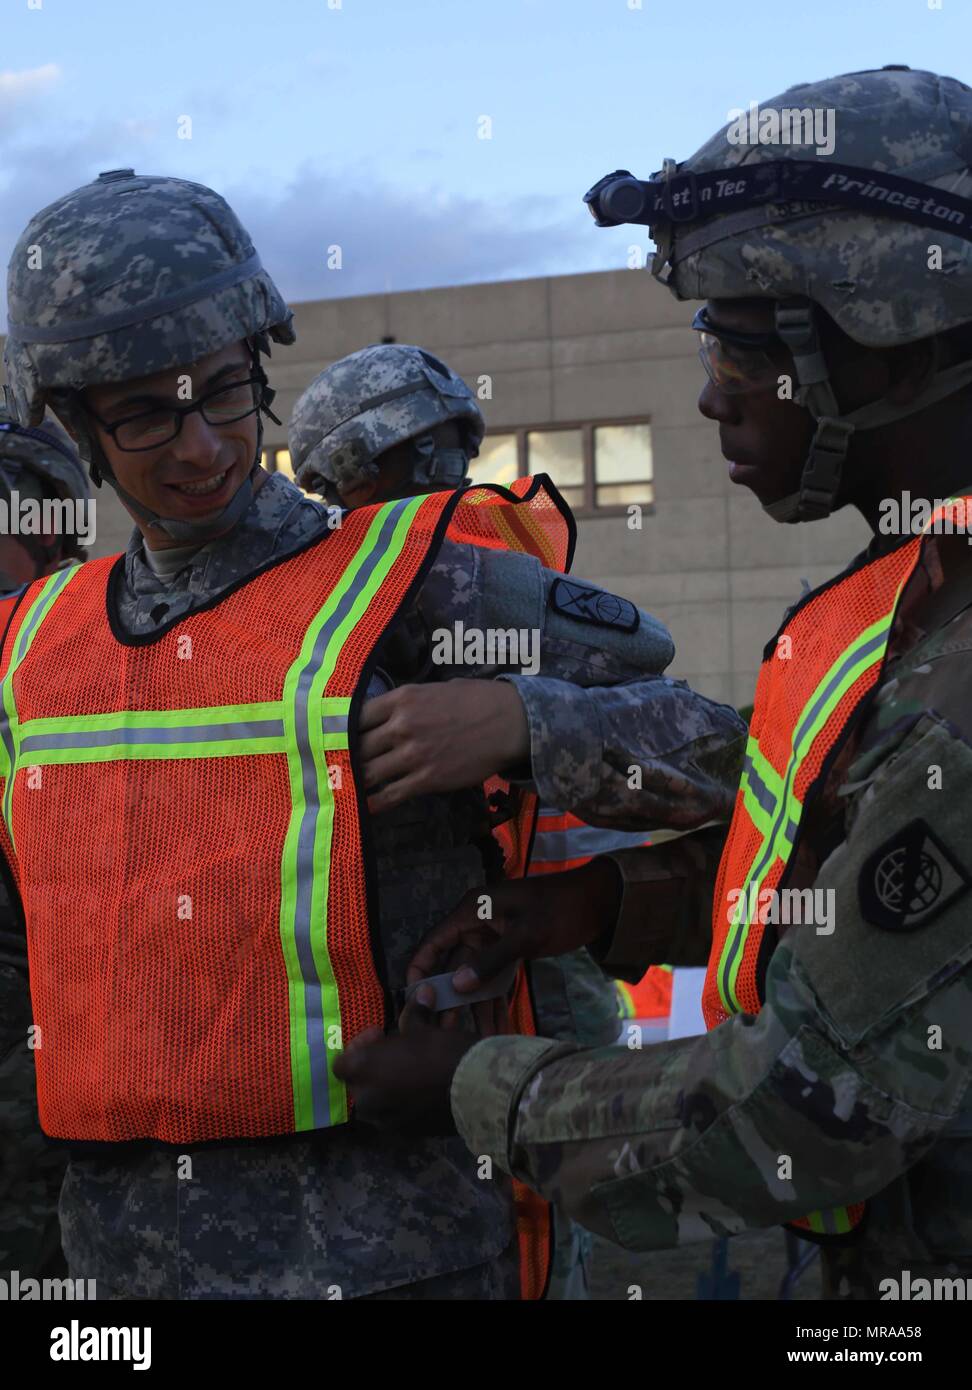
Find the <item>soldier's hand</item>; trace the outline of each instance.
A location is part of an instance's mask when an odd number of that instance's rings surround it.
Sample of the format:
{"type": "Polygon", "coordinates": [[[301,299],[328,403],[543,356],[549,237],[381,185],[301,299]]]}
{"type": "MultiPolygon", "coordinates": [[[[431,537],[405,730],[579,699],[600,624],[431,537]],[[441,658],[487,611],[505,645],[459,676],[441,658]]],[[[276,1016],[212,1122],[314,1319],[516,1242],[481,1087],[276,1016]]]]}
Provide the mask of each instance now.
{"type": "Polygon", "coordinates": [[[523,704],[513,684],[494,680],[455,679],[439,683],[403,686],[364,703],[359,724],[365,789],[385,784],[367,800],[372,813],[382,812],[418,795],[447,792],[476,786],[495,774],[525,760],[529,754],[528,724],[523,704]]]}
{"type": "Polygon", "coordinates": [[[407,969],[408,984],[449,969],[451,953],[462,946],[469,956],[452,977],[454,986],[462,994],[486,984],[513,962],[563,954],[589,944],[614,926],[620,905],[622,883],[616,867],[607,859],[597,859],[579,869],[559,874],[502,882],[487,889],[471,890],[443,922],[426,935],[407,969]]]}
{"type": "Polygon", "coordinates": [[[418,991],[399,1017],[400,1035],[388,1037],[375,1028],[363,1031],[334,1061],[334,1071],[351,1089],[357,1118],[377,1128],[415,1135],[448,1135],[456,1132],[449,1101],[452,1078],[462,1057],[478,1040],[477,1035],[442,1029],[427,1004],[434,1003],[434,990],[430,987],[418,991]]]}

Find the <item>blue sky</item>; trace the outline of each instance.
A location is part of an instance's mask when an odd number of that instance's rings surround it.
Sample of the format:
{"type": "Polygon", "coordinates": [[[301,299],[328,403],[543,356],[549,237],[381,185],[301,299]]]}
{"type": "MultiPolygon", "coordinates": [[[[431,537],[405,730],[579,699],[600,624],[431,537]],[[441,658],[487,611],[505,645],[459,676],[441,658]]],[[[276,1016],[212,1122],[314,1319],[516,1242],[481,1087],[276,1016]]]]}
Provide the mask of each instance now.
{"type": "Polygon", "coordinates": [[[39,0],[0,0],[0,253],[3,263],[30,213],[106,168],[132,165],[140,172],[169,173],[212,184],[235,206],[285,294],[293,300],[624,266],[632,229],[596,231],[579,199],[596,177],[619,166],[647,176],[666,155],[684,159],[725,121],[729,109],[769,98],[793,83],[887,63],[906,63],[972,81],[972,2],[945,0],[937,11],[925,0],[794,0],[786,4],[719,0],[568,0],[218,0],[39,0]],[[327,270],[326,246],[342,246],[343,268],[327,270]],[[192,118],[192,139],[177,138],[179,117],[192,118]],[[492,118],[492,139],[476,138],[481,116],[492,118]]]}

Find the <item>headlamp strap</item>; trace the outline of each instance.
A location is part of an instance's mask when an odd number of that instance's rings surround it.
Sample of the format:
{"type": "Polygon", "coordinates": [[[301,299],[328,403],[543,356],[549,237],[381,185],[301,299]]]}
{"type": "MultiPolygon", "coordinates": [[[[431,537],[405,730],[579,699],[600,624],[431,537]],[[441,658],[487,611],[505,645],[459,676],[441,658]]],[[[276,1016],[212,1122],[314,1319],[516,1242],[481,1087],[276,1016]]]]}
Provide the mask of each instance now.
{"type": "Polygon", "coordinates": [[[617,170],[598,181],[583,197],[598,226],[690,223],[767,204],[816,201],[922,224],[972,242],[972,200],[933,186],[887,172],[818,160],[781,159],[696,173],[690,170],[679,173],[671,160],[648,181],[638,180],[626,170],[617,170]]]}

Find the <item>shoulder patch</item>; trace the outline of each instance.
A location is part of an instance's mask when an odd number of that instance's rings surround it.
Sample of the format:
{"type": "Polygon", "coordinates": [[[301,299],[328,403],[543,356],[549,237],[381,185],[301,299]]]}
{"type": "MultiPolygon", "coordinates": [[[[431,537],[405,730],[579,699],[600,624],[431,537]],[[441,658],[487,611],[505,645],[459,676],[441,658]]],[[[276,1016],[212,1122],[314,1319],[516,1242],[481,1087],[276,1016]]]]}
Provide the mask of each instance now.
{"type": "Polygon", "coordinates": [[[912,931],[925,926],[972,886],[972,877],[923,819],[915,819],[879,846],[865,861],[859,873],[858,890],[861,913],[865,920],[876,927],[893,931],[912,931]]]}
{"type": "Polygon", "coordinates": [[[558,578],[551,589],[549,602],[553,609],[567,617],[601,627],[609,627],[632,632],[638,629],[640,621],[638,609],[630,601],[601,589],[581,584],[576,581],[558,578]]]}

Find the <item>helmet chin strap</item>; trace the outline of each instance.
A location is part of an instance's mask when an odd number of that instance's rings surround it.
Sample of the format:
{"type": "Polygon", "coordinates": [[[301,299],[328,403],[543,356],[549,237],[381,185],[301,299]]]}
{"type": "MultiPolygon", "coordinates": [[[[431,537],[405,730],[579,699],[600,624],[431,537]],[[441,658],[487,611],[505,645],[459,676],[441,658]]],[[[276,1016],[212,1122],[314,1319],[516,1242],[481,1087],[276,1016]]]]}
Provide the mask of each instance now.
{"type": "Polygon", "coordinates": [[[435,485],[443,488],[460,489],[466,485],[469,459],[466,450],[456,447],[437,449],[432,435],[424,435],[413,440],[413,457],[412,480],[423,486],[435,485]]]}
{"type": "Polygon", "coordinates": [[[798,388],[793,399],[809,410],[817,425],[802,472],[799,490],[762,508],[772,519],[785,523],[819,520],[831,514],[834,509],[850,440],[855,431],[875,428],[913,415],[972,382],[972,359],[933,374],[922,392],[906,404],[897,406],[885,401],[871,402],[844,416],[840,413],[819,339],[812,302],[804,299],[778,301],[775,307],[776,332],[790,350],[794,360],[798,388]]]}

